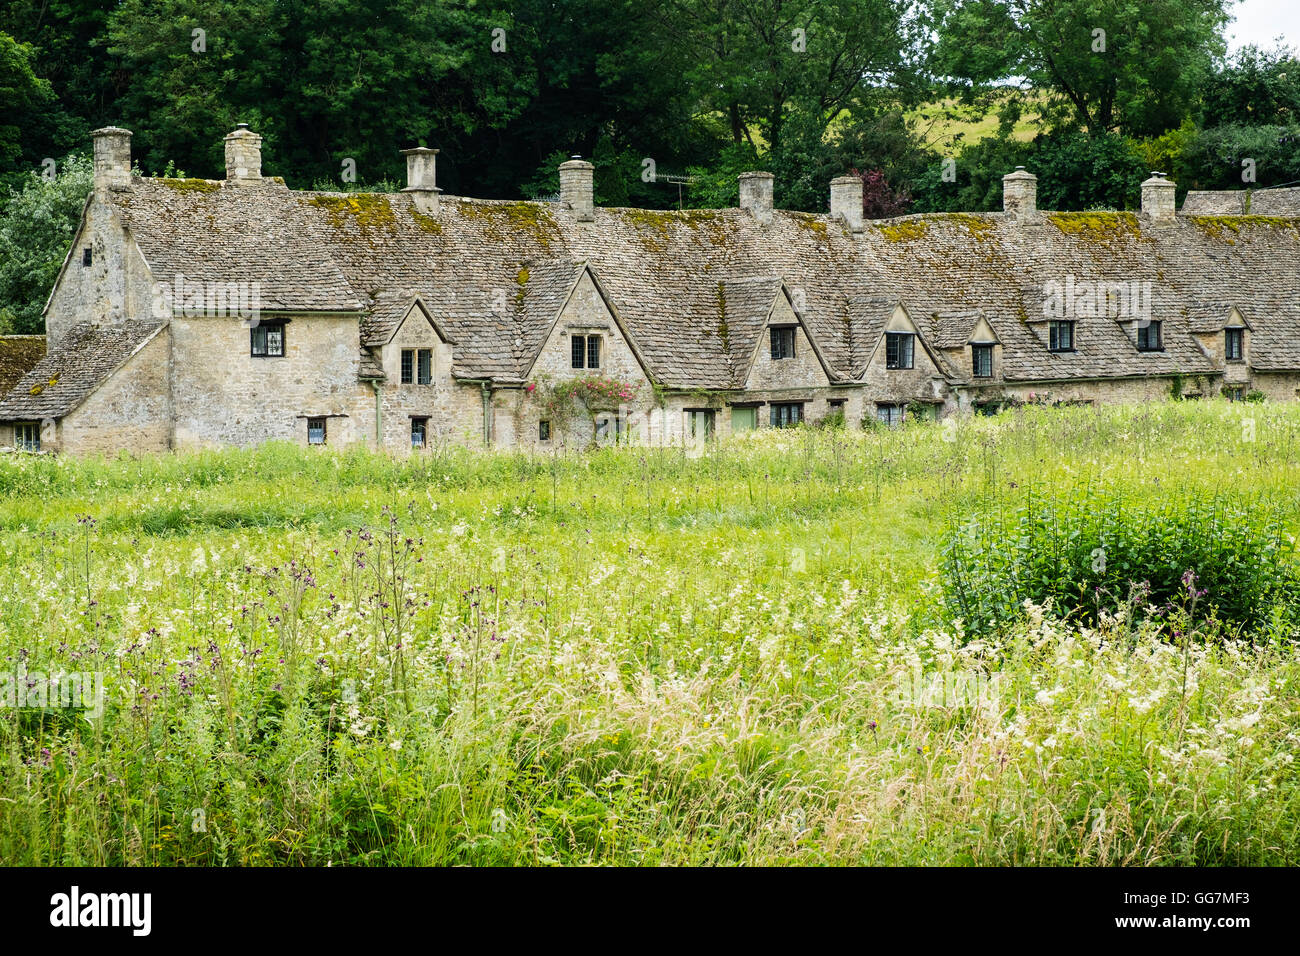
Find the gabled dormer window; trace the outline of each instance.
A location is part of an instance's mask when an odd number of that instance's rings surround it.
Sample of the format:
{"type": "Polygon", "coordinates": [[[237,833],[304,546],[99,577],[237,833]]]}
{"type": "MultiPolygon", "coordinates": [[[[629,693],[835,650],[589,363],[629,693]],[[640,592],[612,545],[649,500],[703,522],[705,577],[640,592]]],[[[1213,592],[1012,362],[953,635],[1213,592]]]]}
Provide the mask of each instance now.
{"type": "Polygon", "coordinates": [[[1225,333],[1225,357],[1227,361],[1242,361],[1244,357],[1243,345],[1244,337],[1242,328],[1226,328],[1225,333]]]}
{"type": "Polygon", "coordinates": [[[993,376],[993,344],[972,344],[972,372],[974,378],[988,378],[993,376]]]}
{"type": "Polygon", "coordinates": [[[886,332],[886,368],[891,369],[912,369],[914,365],[914,340],[915,336],[911,333],[895,332],[886,332]]]}
{"type": "Polygon", "coordinates": [[[571,368],[576,369],[600,369],[600,359],[601,337],[595,334],[590,335],[571,335],[571,368]]]}
{"type": "Polygon", "coordinates": [[[1054,320],[1049,323],[1049,350],[1055,352],[1075,351],[1074,321],[1065,320],[1054,320]]]}
{"type": "Polygon", "coordinates": [[[795,355],[795,326],[772,326],[770,330],[771,358],[775,360],[792,359],[795,355]]]}
{"type": "Polygon", "coordinates": [[[1148,352],[1163,351],[1162,326],[1161,321],[1151,321],[1137,326],[1137,350],[1148,352]]]}

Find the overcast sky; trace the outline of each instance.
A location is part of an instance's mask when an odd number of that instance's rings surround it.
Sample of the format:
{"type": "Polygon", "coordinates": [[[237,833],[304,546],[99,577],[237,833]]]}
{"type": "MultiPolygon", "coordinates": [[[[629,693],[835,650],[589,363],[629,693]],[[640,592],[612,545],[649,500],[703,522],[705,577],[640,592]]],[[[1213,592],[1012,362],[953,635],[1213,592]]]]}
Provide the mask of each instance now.
{"type": "Polygon", "coordinates": [[[1230,52],[1252,43],[1267,49],[1273,47],[1275,39],[1281,36],[1286,44],[1293,47],[1300,47],[1300,0],[1244,0],[1233,9],[1237,20],[1226,28],[1230,52]]]}

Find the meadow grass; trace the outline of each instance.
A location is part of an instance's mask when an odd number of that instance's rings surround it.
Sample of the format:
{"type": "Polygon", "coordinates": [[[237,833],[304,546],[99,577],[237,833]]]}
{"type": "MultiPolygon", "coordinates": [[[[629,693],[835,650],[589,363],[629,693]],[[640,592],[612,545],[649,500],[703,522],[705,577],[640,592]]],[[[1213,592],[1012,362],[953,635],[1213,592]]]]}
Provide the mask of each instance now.
{"type": "MultiPolygon", "coordinates": [[[[310,864],[1296,864],[1300,793],[1294,766],[1299,709],[1295,636],[1284,613],[1250,628],[1218,625],[1210,592],[1195,615],[1124,600],[1084,621],[1033,601],[989,631],[972,634],[947,596],[945,544],[972,519],[1003,532],[1031,496],[1063,502],[1221,501],[1244,514],[1264,509],[1290,542],[1299,516],[1300,407],[1212,402],[1117,408],[1024,408],[996,417],[857,432],[797,429],[716,443],[699,456],[680,449],[615,448],[588,454],[530,455],[447,450],[406,460],[284,447],[104,461],[17,455],[0,460],[0,662],[10,673],[103,672],[106,707],[98,719],[54,706],[0,709],[0,860],[8,864],[207,865],[310,864]]],[[[1178,563],[1176,542],[1158,553],[1178,563]]]]}

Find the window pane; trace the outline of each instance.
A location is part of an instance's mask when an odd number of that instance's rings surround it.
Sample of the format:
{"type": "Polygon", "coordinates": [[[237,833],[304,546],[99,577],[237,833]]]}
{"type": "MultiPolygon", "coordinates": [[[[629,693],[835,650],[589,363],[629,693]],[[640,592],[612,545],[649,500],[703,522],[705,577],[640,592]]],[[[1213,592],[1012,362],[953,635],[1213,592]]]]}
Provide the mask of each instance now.
{"type": "Polygon", "coordinates": [[[313,418],[308,420],[308,443],[312,445],[324,444],[326,437],[326,420],[322,418],[313,418]]]}
{"type": "Polygon", "coordinates": [[[250,329],[251,350],[252,354],[260,356],[267,354],[266,327],[258,325],[250,329]]]}
{"type": "Polygon", "coordinates": [[[407,349],[401,350],[401,384],[409,384],[413,383],[414,354],[413,350],[407,349]]]}
{"type": "Polygon", "coordinates": [[[432,380],[432,350],[428,349],[422,349],[418,351],[418,384],[430,384],[432,380]]]}
{"type": "Polygon", "coordinates": [[[582,369],[585,367],[586,345],[586,340],[585,336],[574,335],[571,340],[571,367],[575,369],[582,369]]]}
{"type": "Polygon", "coordinates": [[[266,354],[270,356],[283,356],[283,326],[269,326],[266,330],[266,354]]]}
{"type": "Polygon", "coordinates": [[[587,367],[590,369],[596,369],[600,367],[600,340],[599,336],[587,336],[587,367]]]}
{"type": "Polygon", "coordinates": [[[901,368],[910,369],[913,367],[913,356],[914,336],[910,335],[901,336],[900,343],[901,348],[900,355],[901,368]]]}
{"type": "Polygon", "coordinates": [[[551,424],[549,420],[541,420],[539,423],[539,441],[546,441],[550,440],[550,426],[551,424]]]}
{"type": "Polygon", "coordinates": [[[411,436],[412,446],[419,448],[425,446],[426,436],[426,419],[412,419],[411,436]]]}

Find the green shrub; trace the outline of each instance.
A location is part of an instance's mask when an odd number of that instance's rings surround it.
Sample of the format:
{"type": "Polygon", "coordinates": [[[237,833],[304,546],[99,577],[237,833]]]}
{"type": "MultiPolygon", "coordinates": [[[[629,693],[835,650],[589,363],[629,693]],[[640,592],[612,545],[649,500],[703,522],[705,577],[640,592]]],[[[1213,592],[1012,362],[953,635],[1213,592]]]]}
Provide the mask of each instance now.
{"type": "Polygon", "coordinates": [[[1266,626],[1278,605],[1290,620],[1300,602],[1300,577],[1295,569],[1293,540],[1286,534],[1279,511],[1266,503],[1200,493],[1148,500],[1114,491],[1073,488],[1046,495],[1031,492],[1018,508],[987,507],[947,532],[942,551],[944,601],[949,616],[963,621],[969,634],[982,635],[1003,629],[1019,618],[1023,602],[1050,603],[1060,612],[1095,622],[1099,611],[1114,611],[1136,595],[1166,614],[1189,603],[1188,571],[1195,576],[1191,588],[1206,592],[1200,602],[1200,613],[1249,632],[1266,626]]]}

